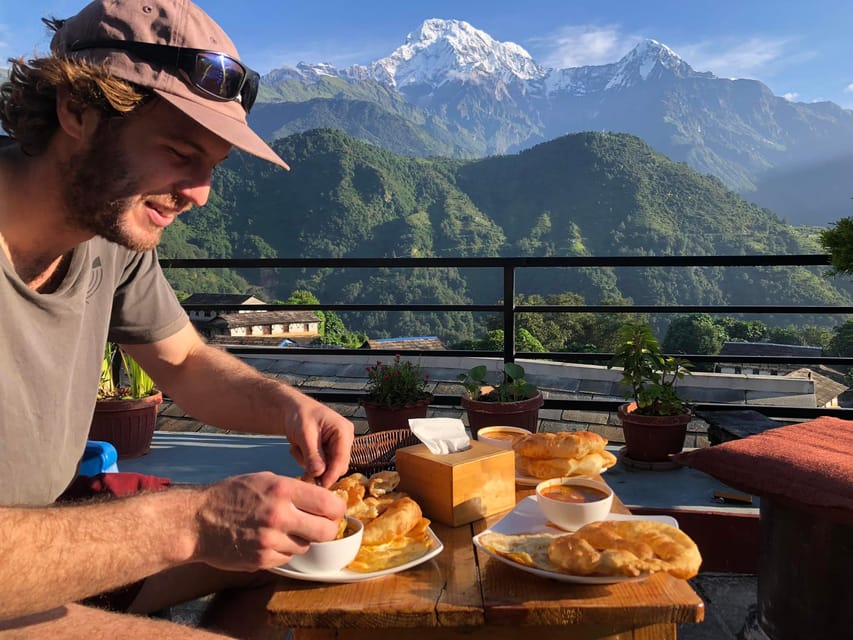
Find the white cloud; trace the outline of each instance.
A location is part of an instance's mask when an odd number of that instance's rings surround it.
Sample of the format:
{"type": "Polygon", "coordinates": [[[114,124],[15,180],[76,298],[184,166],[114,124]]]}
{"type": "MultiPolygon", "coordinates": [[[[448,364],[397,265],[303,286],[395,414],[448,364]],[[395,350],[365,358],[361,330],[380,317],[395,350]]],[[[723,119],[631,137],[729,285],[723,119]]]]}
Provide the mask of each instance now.
{"type": "Polygon", "coordinates": [[[844,90],[845,93],[853,93],[853,83],[851,83],[846,86],[844,90]]]}
{"type": "Polygon", "coordinates": [[[530,46],[541,52],[537,57],[537,61],[548,67],[557,68],[566,68],[582,66],[608,64],[618,60],[641,40],[640,36],[624,35],[618,25],[582,25],[580,26],[565,26],[546,36],[538,38],[530,42],[530,46]]]}
{"type": "Polygon", "coordinates": [[[813,57],[813,52],[801,50],[794,51],[794,40],[782,38],[767,38],[756,36],[743,40],[706,41],[680,46],[678,52],[696,71],[710,71],[720,77],[761,79],[774,74],[776,70],[794,63],[798,63],[813,57]]]}
{"type": "Polygon", "coordinates": [[[578,25],[567,25],[546,36],[530,41],[530,47],[538,51],[537,60],[548,67],[559,68],[606,64],[616,62],[641,41],[647,37],[653,38],[668,46],[697,71],[710,71],[719,77],[736,78],[765,78],[772,75],[781,68],[814,57],[814,52],[803,49],[793,39],[756,36],[744,39],[709,40],[691,43],[677,43],[665,41],[659,33],[646,36],[625,33],[619,24],[595,25],[578,25]]]}
{"type": "Polygon", "coordinates": [[[800,94],[797,92],[787,92],[789,93],[785,93],[782,97],[786,100],[791,102],[795,101],[799,98],[800,94]]]}

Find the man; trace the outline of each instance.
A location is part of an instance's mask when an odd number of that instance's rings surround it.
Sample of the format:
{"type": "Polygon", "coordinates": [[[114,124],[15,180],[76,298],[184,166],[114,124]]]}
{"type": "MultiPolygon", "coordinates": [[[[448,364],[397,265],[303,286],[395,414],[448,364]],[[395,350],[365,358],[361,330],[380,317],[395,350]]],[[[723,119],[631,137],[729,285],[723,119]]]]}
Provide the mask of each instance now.
{"type": "Polygon", "coordinates": [[[287,169],[286,165],[245,123],[257,91],[258,76],[242,63],[228,36],[189,0],[96,0],[71,19],[45,21],[55,31],[49,57],[13,62],[9,80],[0,93],[0,121],[10,137],[0,148],[0,452],[0,637],[77,638],[222,637],[164,621],[109,612],[74,603],[124,586],[130,612],[146,613],[231,586],[245,587],[218,595],[209,617],[210,625],[241,637],[265,637],[263,607],[269,568],[305,551],[310,541],[332,539],[346,505],[327,489],[346,469],[354,431],[351,423],[328,408],[201,342],[160,271],[154,250],[165,228],[183,211],[206,204],[213,167],[224,160],[233,145],[287,169]],[[200,420],[228,428],[286,436],[308,482],[261,473],[232,478],[206,488],[179,488],[74,506],[52,505],[73,477],[83,451],[93,409],[103,347],[108,339],[122,344],[180,406],[200,420]]]}

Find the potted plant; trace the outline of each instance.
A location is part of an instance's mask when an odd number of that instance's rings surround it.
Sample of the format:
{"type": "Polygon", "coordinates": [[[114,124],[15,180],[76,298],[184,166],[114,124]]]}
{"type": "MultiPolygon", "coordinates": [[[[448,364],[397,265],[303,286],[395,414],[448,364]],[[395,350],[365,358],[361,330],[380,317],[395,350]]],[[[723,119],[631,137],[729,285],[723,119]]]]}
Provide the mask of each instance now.
{"type": "Polygon", "coordinates": [[[619,344],[607,368],[618,366],[622,368],[621,384],[627,388],[625,397],[631,401],[620,406],[618,412],[623,428],[626,446],[625,454],[632,460],[659,462],[669,460],[670,454],[681,452],[692,413],[690,406],[676,395],[676,382],[690,373],[691,363],[687,360],[665,355],[649,325],[636,323],[628,323],[621,326],[618,333],[619,344]]]}
{"type": "Polygon", "coordinates": [[[467,413],[469,425],[475,439],[480,428],[491,426],[517,426],[536,433],[538,425],[538,412],[544,401],[542,394],[536,386],[524,380],[525,372],[522,366],[512,362],[504,364],[501,382],[492,386],[487,380],[488,371],[486,365],[479,365],[458,376],[459,380],[466,389],[461,402],[467,413]]]}
{"type": "Polygon", "coordinates": [[[368,376],[367,393],[360,403],[364,408],[370,432],[374,432],[408,428],[408,419],[413,418],[425,418],[433,396],[428,390],[429,375],[421,372],[420,366],[410,361],[403,360],[397,355],[389,365],[380,361],[366,368],[368,376]]]}
{"type": "Polygon", "coordinates": [[[97,400],[88,439],[110,442],[116,448],[119,459],[138,457],[149,451],[156,424],[158,407],[164,398],[152,379],[131,356],[123,351],[118,345],[107,343],[102,361],[97,400]]]}

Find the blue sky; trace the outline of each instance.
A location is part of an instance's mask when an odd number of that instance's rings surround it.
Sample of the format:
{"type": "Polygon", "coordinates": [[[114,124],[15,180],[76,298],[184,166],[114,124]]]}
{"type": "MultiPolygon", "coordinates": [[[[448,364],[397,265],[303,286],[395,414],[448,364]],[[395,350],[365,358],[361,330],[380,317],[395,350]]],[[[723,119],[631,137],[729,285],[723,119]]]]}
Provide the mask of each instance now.
{"type": "MultiPolygon", "coordinates": [[[[639,0],[465,1],[351,1],[286,2],[282,0],[196,0],[230,33],[246,63],[263,73],[280,66],[301,62],[329,62],[340,67],[355,63],[366,63],[389,54],[427,18],[461,18],[501,41],[512,41],[524,47],[540,63],[554,68],[614,62],[642,38],[653,38],[667,45],[698,71],[710,71],[721,77],[761,79],[777,95],[804,102],[830,100],[846,108],[853,108],[853,3],[848,0],[639,0]]],[[[39,19],[43,15],[69,16],[83,6],[83,0],[0,0],[0,55],[3,59],[46,49],[49,39],[39,19]]]]}

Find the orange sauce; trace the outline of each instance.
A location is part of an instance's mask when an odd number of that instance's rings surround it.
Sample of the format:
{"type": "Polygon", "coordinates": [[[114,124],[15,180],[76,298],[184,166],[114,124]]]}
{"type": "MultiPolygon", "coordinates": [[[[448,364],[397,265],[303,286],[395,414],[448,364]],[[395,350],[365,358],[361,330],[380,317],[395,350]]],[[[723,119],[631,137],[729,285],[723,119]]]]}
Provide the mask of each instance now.
{"type": "Polygon", "coordinates": [[[520,437],[520,434],[511,432],[501,431],[496,431],[485,434],[485,437],[497,440],[506,440],[513,441],[520,437]]]}
{"type": "Polygon", "coordinates": [[[594,502],[605,499],[608,495],[602,491],[590,487],[582,486],[556,485],[558,486],[549,487],[542,491],[542,495],[553,500],[573,503],[594,502]]]}

